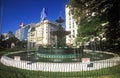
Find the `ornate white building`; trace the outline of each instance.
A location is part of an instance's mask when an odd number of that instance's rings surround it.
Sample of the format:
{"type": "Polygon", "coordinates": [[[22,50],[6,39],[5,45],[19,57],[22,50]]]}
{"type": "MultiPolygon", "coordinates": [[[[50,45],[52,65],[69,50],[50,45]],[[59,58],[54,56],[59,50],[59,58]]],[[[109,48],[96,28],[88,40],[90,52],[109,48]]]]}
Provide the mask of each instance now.
{"type": "Polygon", "coordinates": [[[66,31],[70,31],[71,33],[70,34],[66,36],[66,44],[68,45],[72,45],[76,44],[77,32],[78,27],[77,26],[75,19],[73,19],[73,14],[72,16],[71,9],[69,8],[72,8],[68,5],[66,5],[65,9],[66,23],[66,31]]]}
{"type": "Polygon", "coordinates": [[[37,38],[35,39],[39,39],[37,41],[37,44],[48,45],[55,45],[55,36],[51,35],[51,32],[57,30],[57,24],[51,22],[47,20],[43,20],[43,22],[42,20],[40,24],[36,24],[36,26],[37,38]],[[40,34],[41,34],[41,35],[40,36],[40,34]]]}
{"type": "Polygon", "coordinates": [[[53,31],[57,30],[57,24],[51,22],[47,20],[42,20],[42,21],[36,24],[34,25],[36,26],[31,27],[28,31],[28,47],[31,48],[35,48],[39,46],[44,46],[53,45],[54,46],[56,42],[55,41],[56,37],[55,39],[55,36],[51,35],[50,33],[53,31]]]}

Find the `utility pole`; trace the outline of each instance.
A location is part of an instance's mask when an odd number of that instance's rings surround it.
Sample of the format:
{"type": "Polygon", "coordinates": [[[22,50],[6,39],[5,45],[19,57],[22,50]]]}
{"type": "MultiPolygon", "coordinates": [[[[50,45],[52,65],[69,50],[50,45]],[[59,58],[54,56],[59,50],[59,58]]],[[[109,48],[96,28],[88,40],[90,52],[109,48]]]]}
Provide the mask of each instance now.
{"type": "Polygon", "coordinates": [[[0,5],[1,9],[0,7],[0,39],[1,41],[2,29],[2,21],[3,11],[2,2],[0,5]]]}

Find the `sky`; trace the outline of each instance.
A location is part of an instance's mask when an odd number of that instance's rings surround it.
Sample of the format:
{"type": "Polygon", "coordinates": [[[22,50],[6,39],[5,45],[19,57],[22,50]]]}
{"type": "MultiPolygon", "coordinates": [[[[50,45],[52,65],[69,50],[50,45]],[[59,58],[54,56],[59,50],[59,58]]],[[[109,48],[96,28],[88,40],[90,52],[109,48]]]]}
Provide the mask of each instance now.
{"type": "Polygon", "coordinates": [[[15,35],[15,31],[18,29],[19,29],[21,21],[22,22],[24,22],[24,24],[36,23],[40,22],[41,12],[43,8],[46,8],[47,14],[47,19],[52,22],[54,22],[60,15],[65,21],[65,6],[68,2],[68,0],[0,0],[0,8],[3,8],[0,11],[0,21],[2,24],[2,33],[9,33],[7,32],[12,31],[15,35]]]}

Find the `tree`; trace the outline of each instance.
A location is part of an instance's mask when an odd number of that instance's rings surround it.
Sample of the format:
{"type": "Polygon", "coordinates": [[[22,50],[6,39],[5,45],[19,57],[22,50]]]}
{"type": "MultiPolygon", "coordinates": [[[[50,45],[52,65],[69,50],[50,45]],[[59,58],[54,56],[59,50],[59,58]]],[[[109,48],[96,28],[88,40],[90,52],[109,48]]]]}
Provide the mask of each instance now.
{"type": "Polygon", "coordinates": [[[3,50],[4,48],[4,40],[3,42],[4,37],[1,33],[0,37],[1,35],[0,40],[0,50],[3,50]]]}
{"type": "Polygon", "coordinates": [[[113,50],[119,50],[120,44],[120,1],[118,0],[112,0],[108,3],[111,5],[112,5],[108,10],[108,16],[109,26],[107,28],[106,32],[106,36],[109,46],[110,44],[109,48],[111,48],[113,50]]]}
{"type": "Polygon", "coordinates": [[[120,21],[119,23],[120,17],[120,1],[118,0],[104,0],[92,1],[94,0],[90,1],[89,0],[89,4],[91,2],[91,6],[90,4],[89,7],[90,11],[94,11],[97,12],[101,19],[103,20],[106,18],[104,17],[108,17],[105,19],[108,21],[108,25],[106,27],[105,34],[107,35],[105,35],[107,39],[107,42],[109,46],[109,49],[115,50],[119,50],[120,44],[120,30],[119,32],[120,28],[120,21]]]}
{"type": "Polygon", "coordinates": [[[11,48],[11,44],[14,43],[15,45],[20,41],[14,36],[13,32],[9,31],[6,36],[7,37],[6,40],[3,41],[6,43],[6,48],[11,48]]]}
{"type": "MultiPolygon", "coordinates": [[[[104,26],[102,30],[104,30],[105,34],[105,36],[107,39],[107,40],[109,47],[110,48],[114,50],[119,50],[120,44],[120,21],[119,23],[120,17],[120,9],[119,11],[120,7],[120,1],[118,0],[70,0],[70,5],[74,8],[78,8],[73,10],[75,11],[72,11],[76,13],[73,13],[74,17],[78,16],[77,15],[77,13],[79,17],[79,13],[81,13],[85,12],[85,9],[88,13],[87,16],[82,16],[82,20],[81,21],[77,21],[82,23],[84,24],[85,22],[85,25],[82,26],[84,26],[83,29],[81,25],[81,30],[82,28],[84,32],[89,33],[89,34],[86,35],[88,36],[90,34],[89,31],[87,30],[86,32],[85,26],[92,25],[92,23],[90,24],[89,25],[89,21],[85,21],[84,19],[89,19],[90,17],[91,21],[92,22],[93,22],[93,25],[95,21],[94,21],[96,18],[91,19],[92,14],[95,13],[95,16],[100,19],[99,24],[98,30],[100,26],[101,29],[101,27],[100,23],[101,25],[104,21],[104,23],[108,22],[108,24],[106,24],[105,28],[104,26]],[[101,24],[101,19],[103,22],[101,24]],[[80,12],[79,12],[77,11],[82,11],[80,12]],[[80,8],[85,8],[83,9],[80,8]]],[[[83,35],[85,34],[81,32],[83,31],[78,30],[80,34],[81,37],[81,33],[83,35]]],[[[92,30],[93,32],[95,31],[91,28],[92,29],[89,28],[87,28],[91,31],[92,30]]],[[[96,26],[98,26],[97,24],[96,26]]],[[[102,32],[104,31],[100,31],[102,32]]],[[[94,25],[93,26],[94,28],[94,25]]]]}
{"type": "MultiPolygon", "coordinates": [[[[78,27],[79,25],[78,30],[78,34],[77,41],[88,41],[91,37],[99,35],[101,33],[103,33],[103,28],[106,28],[101,25],[101,24],[107,21],[103,20],[101,20],[100,15],[99,13],[95,11],[91,11],[90,6],[91,6],[87,1],[83,0],[70,0],[69,6],[70,5],[72,7],[71,10],[73,14],[75,19],[77,19],[78,27]],[[78,19],[79,18],[81,19],[78,19]]],[[[89,2],[91,1],[89,0],[88,0],[89,2]]]]}

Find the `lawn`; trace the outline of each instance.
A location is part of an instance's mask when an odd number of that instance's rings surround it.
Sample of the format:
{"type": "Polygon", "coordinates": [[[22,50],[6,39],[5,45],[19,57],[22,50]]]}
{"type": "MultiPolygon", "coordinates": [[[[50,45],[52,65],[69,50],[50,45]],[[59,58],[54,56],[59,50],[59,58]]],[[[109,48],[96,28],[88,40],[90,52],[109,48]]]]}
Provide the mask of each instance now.
{"type": "MultiPolygon", "coordinates": [[[[68,73],[64,72],[60,73],[61,72],[48,72],[36,71],[32,71],[20,69],[11,67],[5,66],[0,63],[0,78],[120,78],[120,65],[112,67],[106,68],[100,70],[86,71],[82,72],[84,71],[80,72],[66,72],[68,73]]],[[[0,52],[0,56],[5,53],[7,52],[0,52]]]]}
{"type": "Polygon", "coordinates": [[[47,72],[35,71],[23,70],[11,67],[3,66],[5,65],[0,64],[0,78],[119,78],[120,76],[120,66],[116,66],[111,68],[107,68],[99,70],[97,70],[86,72],[71,72],[73,73],[69,72],[66,73],[62,72],[64,73],[56,72],[47,72]]]}

